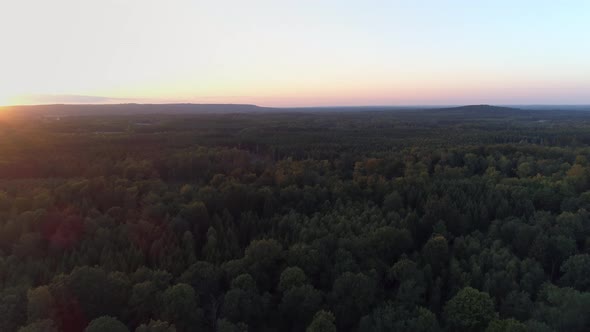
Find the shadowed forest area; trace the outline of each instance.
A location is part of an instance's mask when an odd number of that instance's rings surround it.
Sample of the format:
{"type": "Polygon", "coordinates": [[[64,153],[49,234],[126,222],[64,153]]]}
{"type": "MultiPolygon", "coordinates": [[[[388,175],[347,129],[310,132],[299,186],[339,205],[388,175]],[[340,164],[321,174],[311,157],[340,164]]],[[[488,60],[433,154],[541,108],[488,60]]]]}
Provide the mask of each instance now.
{"type": "Polygon", "coordinates": [[[154,111],[117,114],[96,113],[6,112],[0,116],[0,319],[3,331],[135,331],[140,332],[233,331],[489,331],[588,331],[590,320],[590,116],[588,110],[540,110],[477,106],[436,109],[314,109],[256,110],[254,106],[243,105],[234,112],[208,112],[160,114],[154,111]]]}

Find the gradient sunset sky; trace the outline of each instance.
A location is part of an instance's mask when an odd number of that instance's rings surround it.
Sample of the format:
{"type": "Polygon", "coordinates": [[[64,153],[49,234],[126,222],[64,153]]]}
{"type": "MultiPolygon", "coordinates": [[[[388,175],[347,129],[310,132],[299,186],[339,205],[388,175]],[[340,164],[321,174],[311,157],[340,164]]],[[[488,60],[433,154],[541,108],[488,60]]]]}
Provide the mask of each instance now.
{"type": "Polygon", "coordinates": [[[151,102],[244,103],[272,106],[479,104],[590,104],[590,1],[496,0],[329,1],[315,0],[236,1],[126,0],[0,0],[0,104],[151,102]]]}

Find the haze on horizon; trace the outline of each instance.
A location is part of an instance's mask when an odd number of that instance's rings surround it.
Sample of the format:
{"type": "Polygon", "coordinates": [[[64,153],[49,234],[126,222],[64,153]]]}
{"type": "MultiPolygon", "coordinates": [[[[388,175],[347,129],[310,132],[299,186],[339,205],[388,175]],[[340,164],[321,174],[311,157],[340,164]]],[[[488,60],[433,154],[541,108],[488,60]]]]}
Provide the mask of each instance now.
{"type": "Polygon", "coordinates": [[[480,104],[590,104],[590,76],[590,2],[582,0],[564,2],[546,1],[476,1],[457,0],[441,1],[198,1],[104,0],[98,1],[58,0],[48,1],[20,0],[0,2],[0,105],[19,104],[147,102],[244,103],[273,106],[480,104]]]}

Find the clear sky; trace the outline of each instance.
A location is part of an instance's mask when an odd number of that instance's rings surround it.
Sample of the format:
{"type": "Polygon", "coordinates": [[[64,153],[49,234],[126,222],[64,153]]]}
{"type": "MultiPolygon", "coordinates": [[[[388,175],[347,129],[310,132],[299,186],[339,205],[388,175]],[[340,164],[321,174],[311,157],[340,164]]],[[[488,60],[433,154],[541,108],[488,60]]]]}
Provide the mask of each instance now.
{"type": "Polygon", "coordinates": [[[590,1],[586,0],[442,0],[372,1],[272,0],[211,0],[0,0],[0,104],[29,103],[193,102],[200,103],[251,103],[268,106],[453,104],[487,103],[492,104],[573,104],[590,103],[590,1]]]}

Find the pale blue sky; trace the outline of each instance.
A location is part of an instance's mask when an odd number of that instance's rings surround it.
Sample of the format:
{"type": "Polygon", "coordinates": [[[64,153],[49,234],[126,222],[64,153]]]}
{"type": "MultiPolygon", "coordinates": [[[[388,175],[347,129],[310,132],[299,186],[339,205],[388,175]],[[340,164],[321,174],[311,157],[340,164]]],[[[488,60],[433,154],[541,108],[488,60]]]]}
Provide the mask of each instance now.
{"type": "Polygon", "coordinates": [[[103,0],[99,1],[61,0],[7,0],[0,2],[0,103],[86,102],[96,96],[96,100],[163,102],[216,102],[249,103],[273,106],[421,104],[456,104],[479,103],[504,104],[569,104],[590,103],[590,1],[461,1],[457,0],[371,1],[259,1],[103,0]]]}

